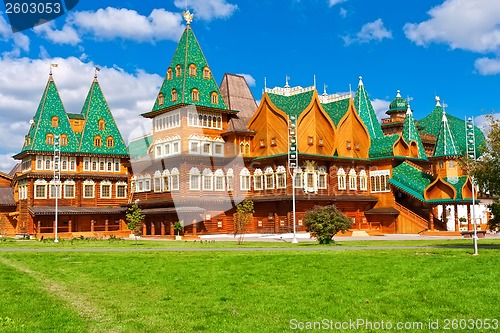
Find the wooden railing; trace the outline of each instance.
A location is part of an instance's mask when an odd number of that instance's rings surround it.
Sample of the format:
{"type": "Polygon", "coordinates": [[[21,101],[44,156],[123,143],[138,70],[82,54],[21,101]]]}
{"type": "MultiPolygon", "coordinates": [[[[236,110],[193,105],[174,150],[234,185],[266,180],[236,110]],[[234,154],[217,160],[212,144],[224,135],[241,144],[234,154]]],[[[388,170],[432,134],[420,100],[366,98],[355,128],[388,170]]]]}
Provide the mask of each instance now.
{"type": "Polygon", "coordinates": [[[396,207],[396,209],[400,211],[400,217],[402,217],[417,225],[424,230],[428,228],[428,221],[423,218],[419,215],[415,213],[398,203],[395,203],[396,207]]]}

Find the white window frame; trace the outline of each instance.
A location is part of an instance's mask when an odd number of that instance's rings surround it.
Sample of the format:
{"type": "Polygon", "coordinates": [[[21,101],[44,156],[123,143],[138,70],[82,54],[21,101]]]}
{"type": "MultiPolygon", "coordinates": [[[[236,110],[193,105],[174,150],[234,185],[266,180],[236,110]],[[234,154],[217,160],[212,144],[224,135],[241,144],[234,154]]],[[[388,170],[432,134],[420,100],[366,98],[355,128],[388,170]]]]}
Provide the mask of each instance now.
{"type": "Polygon", "coordinates": [[[347,180],[346,174],[344,169],[343,168],[339,168],[337,171],[338,186],[338,190],[346,190],[347,188],[346,180],[347,180]]]}
{"type": "Polygon", "coordinates": [[[82,185],[83,189],[82,197],[86,199],[95,198],[95,182],[91,180],[85,180],[82,185]],[[85,190],[86,188],[86,186],[91,186],[92,190],[92,195],[90,196],[87,195],[85,190]]]}
{"type": "Polygon", "coordinates": [[[39,179],[35,181],[34,186],[34,198],[37,199],[46,199],[47,197],[47,181],[45,180],[39,179]],[[37,189],[39,187],[43,187],[44,189],[44,195],[39,197],[37,189]]]}
{"type": "Polygon", "coordinates": [[[361,170],[359,174],[359,189],[362,191],[367,191],[367,175],[365,170],[361,170]]]}
{"type": "Polygon", "coordinates": [[[251,176],[249,171],[245,166],[240,172],[240,190],[243,191],[249,191],[251,188],[251,182],[250,180],[251,176]]]}
{"type": "Polygon", "coordinates": [[[76,185],[74,181],[72,180],[66,180],[63,184],[63,192],[64,198],[68,198],[71,199],[76,197],[76,185]],[[73,194],[72,195],[68,195],[67,191],[67,187],[72,187],[73,194]]]}
{"type": "Polygon", "coordinates": [[[326,167],[322,166],[318,168],[318,189],[327,189],[328,185],[328,175],[326,169],[326,167]]]}
{"type": "Polygon", "coordinates": [[[119,181],[121,182],[116,182],[115,187],[115,194],[116,198],[122,199],[127,198],[127,183],[125,182],[119,181]],[[120,188],[124,188],[124,194],[122,197],[119,192],[120,188]]]}
{"type": "Polygon", "coordinates": [[[227,191],[233,191],[234,189],[234,172],[232,168],[229,168],[226,173],[226,187],[227,191]]]}
{"type": "Polygon", "coordinates": [[[279,189],[286,189],[286,170],[284,166],[278,166],[276,170],[276,188],[279,189]]]}
{"type": "Polygon", "coordinates": [[[69,162],[68,157],[64,156],[62,158],[61,156],[60,165],[61,171],[68,171],[69,169],[69,162]]]}
{"type": "Polygon", "coordinates": [[[170,173],[170,182],[171,180],[170,186],[170,190],[173,191],[178,191],[180,187],[180,177],[179,172],[177,168],[173,168],[171,172],[170,173]]]}
{"type": "Polygon", "coordinates": [[[201,141],[201,151],[200,149],[201,155],[207,156],[211,156],[212,154],[212,143],[208,141],[201,141]],[[205,147],[208,147],[208,152],[205,152],[205,147]]]}
{"type": "Polygon", "coordinates": [[[150,192],[151,190],[151,175],[149,174],[145,174],[144,177],[144,192],[150,192]]]}
{"type": "Polygon", "coordinates": [[[100,198],[105,198],[107,199],[112,198],[112,183],[109,181],[105,180],[100,182],[100,198]],[[103,195],[104,190],[103,192],[104,187],[108,187],[109,185],[109,191],[107,196],[103,195]]]}
{"type": "Polygon", "coordinates": [[[390,177],[390,170],[373,170],[375,171],[370,171],[371,191],[373,193],[383,193],[390,192],[390,187],[388,181],[390,177]]]}
{"type": "Polygon", "coordinates": [[[214,179],[213,174],[211,170],[207,168],[206,167],[203,171],[202,182],[202,190],[205,191],[213,191],[213,185],[214,187],[213,181],[214,179]]]}
{"type": "Polygon", "coordinates": [[[355,168],[351,168],[349,172],[349,190],[357,190],[357,175],[355,170],[353,169],[355,168]]]}
{"type": "Polygon", "coordinates": [[[72,172],[76,171],[77,161],[76,157],[70,157],[69,160],[69,171],[74,171],[72,172]]]}
{"type": "Polygon", "coordinates": [[[199,191],[201,188],[201,184],[200,186],[201,180],[201,174],[199,170],[199,169],[192,167],[189,173],[189,189],[192,191],[199,191]]]}
{"type": "Polygon", "coordinates": [[[262,191],[264,188],[264,176],[262,170],[259,168],[254,170],[253,180],[254,186],[254,191],[262,191]]]}
{"type": "Polygon", "coordinates": [[[271,190],[275,188],[274,179],[274,172],[272,168],[273,167],[268,167],[265,169],[264,176],[264,186],[266,190],[270,189],[271,190]]]}
{"type": "Polygon", "coordinates": [[[196,140],[188,140],[188,144],[189,154],[195,155],[199,155],[200,153],[200,141],[196,140]],[[194,145],[196,145],[196,149],[193,149],[194,145]]]}
{"type": "Polygon", "coordinates": [[[217,169],[214,174],[214,183],[213,181],[214,187],[214,191],[225,191],[226,189],[226,177],[222,169],[217,169]],[[217,186],[220,185],[222,186],[217,186]]]}

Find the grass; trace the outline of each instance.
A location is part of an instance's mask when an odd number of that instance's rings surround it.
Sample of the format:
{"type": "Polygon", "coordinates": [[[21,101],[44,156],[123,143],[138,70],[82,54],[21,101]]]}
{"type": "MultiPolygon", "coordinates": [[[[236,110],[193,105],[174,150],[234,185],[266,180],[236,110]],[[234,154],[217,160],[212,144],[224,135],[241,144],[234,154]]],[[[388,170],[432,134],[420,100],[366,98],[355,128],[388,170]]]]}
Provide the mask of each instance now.
{"type": "Polygon", "coordinates": [[[482,249],[478,257],[470,256],[470,249],[423,249],[340,251],[289,251],[187,252],[183,251],[109,252],[98,253],[58,252],[0,253],[0,331],[17,332],[237,332],[289,332],[291,319],[301,322],[324,320],[346,321],[359,319],[390,322],[415,321],[426,323],[430,320],[461,319],[498,318],[500,258],[498,249],[482,249]],[[2,318],[9,318],[6,326],[2,326],[2,318]]]}

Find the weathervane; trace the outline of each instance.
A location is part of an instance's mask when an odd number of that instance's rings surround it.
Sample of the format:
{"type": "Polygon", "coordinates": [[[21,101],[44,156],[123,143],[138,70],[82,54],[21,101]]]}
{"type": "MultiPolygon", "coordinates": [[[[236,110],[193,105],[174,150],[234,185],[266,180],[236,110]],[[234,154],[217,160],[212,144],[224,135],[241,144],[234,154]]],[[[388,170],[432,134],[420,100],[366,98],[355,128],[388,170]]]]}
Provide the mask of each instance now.
{"type": "Polygon", "coordinates": [[[183,12],[183,16],[188,26],[192,22],[194,14],[193,14],[189,12],[191,11],[187,10],[183,12]]]}

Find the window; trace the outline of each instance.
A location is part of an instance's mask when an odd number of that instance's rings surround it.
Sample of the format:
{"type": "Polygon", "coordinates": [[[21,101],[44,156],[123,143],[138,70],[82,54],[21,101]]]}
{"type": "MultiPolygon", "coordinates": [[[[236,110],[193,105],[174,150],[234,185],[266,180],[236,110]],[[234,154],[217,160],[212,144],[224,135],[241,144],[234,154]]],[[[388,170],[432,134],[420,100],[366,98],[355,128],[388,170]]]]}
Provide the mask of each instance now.
{"type": "Polygon", "coordinates": [[[167,156],[171,155],[171,144],[169,143],[165,143],[163,149],[164,147],[164,156],[167,156]]]}
{"type": "Polygon", "coordinates": [[[263,148],[265,148],[265,143],[264,139],[261,139],[259,143],[260,143],[260,147],[263,148]]]}
{"type": "Polygon", "coordinates": [[[240,172],[240,190],[245,191],[251,190],[250,189],[250,173],[248,169],[247,168],[243,168],[240,172]]]}
{"type": "Polygon", "coordinates": [[[189,75],[192,76],[196,76],[196,65],[194,64],[190,64],[189,67],[189,75]]]}
{"type": "Polygon", "coordinates": [[[214,152],[213,156],[224,156],[223,143],[215,143],[213,144],[214,152]]]}
{"type": "Polygon", "coordinates": [[[203,72],[203,78],[206,79],[210,79],[210,71],[208,67],[204,67],[203,72]]]}
{"type": "Polygon", "coordinates": [[[36,159],[36,169],[39,170],[43,170],[43,158],[41,156],[37,156],[36,159]]]}
{"type": "Polygon", "coordinates": [[[444,168],[444,164],[443,161],[439,161],[438,163],[438,167],[441,169],[444,168]]]}
{"type": "Polygon", "coordinates": [[[99,163],[99,171],[100,171],[104,172],[105,170],[105,161],[102,159],[98,159],[100,160],[99,163]]]}
{"type": "Polygon", "coordinates": [[[356,178],[357,178],[355,170],[352,167],[351,170],[349,172],[349,189],[351,190],[355,190],[357,189],[357,185],[356,178]]]}
{"type": "Polygon", "coordinates": [[[234,176],[233,169],[231,168],[227,170],[226,177],[226,181],[227,191],[233,191],[234,187],[234,176]]]}
{"type": "Polygon", "coordinates": [[[56,184],[54,180],[51,180],[49,184],[50,191],[49,192],[49,198],[56,198],[56,195],[59,199],[60,198],[62,197],[61,188],[61,184],[56,184]]]}
{"type": "Polygon", "coordinates": [[[274,175],[273,170],[271,167],[267,167],[265,170],[265,178],[264,176],[265,184],[265,188],[268,189],[274,189],[274,175]]]}
{"type": "Polygon", "coordinates": [[[69,171],[76,171],[76,157],[70,157],[69,160],[69,171]]]}
{"type": "Polygon", "coordinates": [[[66,180],[64,183],[64,197],[67,198],[75,198],[75,182],[71,180],[66,180]]]}
{"type": "Polygon", "coordinates": [[[46,135],[46,144],[49,145],[53,145],[54,143],[54,135],[49,133],[49,134],[46,135]]]}
{"type": "Polygon", "coordinates": [[[163,171],[162,175],[163,179],[162,184],[163,186],[162,191],[165,192],[169,192],[170,190],[170,182],[171,184],[170,175],[170,171],[167,169],[163,171]]]}
{"type": "Polygon", "coordinates": [[[218,220],[217,225],[218,223],[218,228],[222,228],[223,226],[223,221],[222,220],[218,220]]]}
{"type": "Polygon", "coordinates": [[[83,198],[94,198],[95,183],[91,180],[85,180],[83,184],[83,198]]]}
{"type": "Polygon", "coordinates": [[[263,175],[262,170],[258,168],[254,172],[254,190],[262,190],[263,188],[263,175]]]}
{"type": "Polygon", "coordinates": [[[90,171],[90,158],[86,157],[84,159],[83,166],[83,170],[86,171],[90,171]]]}
{"type": "Polygon", "coordinates": [[[120,159],[114,159],[114,171],[116,172],[120,172],[120,159]]]}
{"type": "Polygon", "coordinates": [[[176,65],[175,69],[176,77],[180,77],[182,74],[181,66],[179,64],[177,65],[176,65]]]}
{"type": "MultiPolygon", "coordinates": [[[[222,117],[219,112],[207,111],[200,111],[198,112],[189,112],[187,118],[188,126],[199,127],[222,129],[222,117]]],[[[198,90],[194,88],[192,92],[196,91],[198,90]]],[[[198,97],[199,99],[199,94],[198,97]]]]}
{"type": "Polygon", "coordinates": [[[53,128],[57,128],[59,124],[58,119],[58,117],[57,116],[53,116],[51,120],[51,125],[53,128]]]}
{"type": "Polygon", "coordinates": [[[61,135],[60,136],[60,145],[63,146],[67,146],[68,144],[68,140],[67,135],[63,134],[61,135]]]}
{"type": "Polygon", "coordinates": [[[153,191],[156,192],[162,192],[163,188],[163,178],[160,172],[160,171],[157,170],[154,174],[153,181],[153,191]]]}
{"type": "Polygon", "coordinates": [[[285,189],[286,187],[286,170],[284,166],[278,166],[276,172],[276,188],[279,189],[285,189]]]}
{"type": "Polygon", "coordinates": [[[367,177],[366,172],[365,170],[361,170],[359,174],[359,187],[361,191],[366,191],[367,189],[367,177]]]}
{"type": "Polygon", "coordinates": [[[102,141],[101,137],[97,136],[95,137],[94,138],[94,146],[99,147],[103,146],[102,145],[102,141]]]}
{"type": "Polygon", "coordinates": [[[91,161],[91,171],[98,171],[98,162],[97,158],[92,158],[91,161]]]}
{"type": "Polygon", "coordinates": [[[158,104],[159,106],[163,106],[164,104],[164,95],[161,93],[159,93],[158,98],[158,104]]]}
{"type": "Polygon", "coordinates": [[[167,80],[172,80],[173,75],[172,74],[172,68],[169,67],[167,70],[167,80]]]}
{"type": "Polygon", "coordinates": [[[308,145],[313,145],[314,143],[313,137],[312,136],[308,136],[308,137],[307,141],[308,145]]]}
{"type": "Polygon", "coordinates": [[[172,102],[176,102],[178,97],[177,94],[177,93],[176,89],[172,89],[171,94],[171,100],[172,102]]]}
{"type": "Polygon", "coordinates": [[[250,154],[250,145],[247,141],[247,143],[245,143],[245,154],[248,155],[250,154]]]}
{"type": "Polygon", "coordinates": [[[163,155],[163,147],[160,143],[159,145],[156,145],[155,150],[155,158],[161,158],[163,155]]]}
{"type": "Polygon", "coordinates": [[[202,151],[203,155],[211,155],[212,151],[211,153],[212,144],[209,142],[203,142],[202,147],[202,151]]]}
{"type": "Polygon", "coordinates": [[[244,145],[245,147],[244,142],[241,142],[240,145],[240,154],[244,154],[245,150],[244,145]]]}
{"type": "Polygon", "coordinates": [[[174,191],[178,191],[179,189],[179,172],[177,168],[173,168],[171,172],[171,190],[174,191]]]}
{"type": "Polygon", "coordinates": [[[114,146],[114,141],[113,137],[108,137],[106,140],[106,146],[109,148],[113,148],[114,146]]]}
{"type": "Polygon", "coordinates": [[[196,168],[191,168],[189,175],[189,182],[190,190],[200,190],[200,171],[196,168]]]}
{"type": "Polygon", "coordinates": [[[111,182],[107,181],[101,181],[100,192],[100,197],[103,198],[111,198],[111,182]]]}
{"type": "Polygon", "coordinates": [[[45,166],[44,167],[45,170],[52,170],[52,157],[50,156],[45,156],[44,159],[45,166]]]}
{"type": "Polygon", "coordinates": [[[448,167],[449,169],[453,169],[455,166],[455,164],[453,160],[449,160],[451,161],[448,161],[448,167]]]}
{"type": "Polygon", "coordinates": [[[338,190],[346,190],[346,174],[343,168],[339,168],[337,172],[338,184],[338,190]]]}
{"type": "Polygon", "coordinates": [[[216,92],[212,92],[211,95],[211,103],[214,104],[218,104],[218,94],[216,92]]]}
{"type": "Polygon", "coordinates": [[[199,154],[200,152],[199,142],[197,141],[189,141],[189,153],[192,154],[199,154]]]}
{"type": "Polygon", "coordinates": [[[321,189],[327,189],[327,174],[326,167],[322,166],[318,168],[318,188],[321,189]]]}
{"type": "Polygon", "coordinates": [[[172,154],[179,154],[180,152],[180,141],[174,141],[172,144],[172,154]]]}
{"type": "Polygon", "coordinates": [[[47,183],[45,180],[41,180],[39,179],[35,181],[35,199],[46,199],[47,195],[46,191],[47,187],[47,183]]]}
{"type": "Polygon", "coordinates": [[[225,177],[224,173],[222,169],[217,169],[219,170],[216,170],[214,178],[214,190],[217,191],[224,191],[225,189],[225,177]]]}
{"type": "Polygon", "coordinates": [[[127,184],[124,182],[117,182],[116,185],[116,198],[126,198],[127,194],[127,184]]]}
{"type": "Polygon", "coordinates": [[[99,119],[98,122],[98,129],[102,131],[103,130],[105,130],[105,123],[104,119],[99,119]]]}
{"type": "Polygon", "coordinates": [[[377,193],[378,192],[389,192],[390,188],[388,182],[390,175],[390,171],[388,170],[377,170],[375,171],[370,171],[371,192],[377,193]]]}
{"type": "Polygon", "coordinates": [[[108,172],[112,172],[113,170],[113,159],[108,158],[106,161],[106,171],[108,172]]]}
{"type": "Polygon", "coordinates": [[[151,191],[151,176],[149,174],[145,174],[147,175],[144,175],[144,191],[147,192],[151,191]]]}
{"type": "Polygon", "coordinates": [[[271,146],[273,147],[277,145],[276,142],[276,138],[271,138],[271,146]]]}
{"type": "Polygon", "coordinates": [[[293,183],[294,188],[302,188],[303,186],[302,182],[302,178],[303,174],[302,173],[302,169],[297,167],[294,171],[295,175],[294,180],[294,185],[293,183]]]}
{"type": "Polygon", "coordinates": [[[192,89],[191,93],[191,97],[192,101],[197,102],[199,101],[199,93],[198,89],[194,88],[195,89],[192,89]]]}
{"type": "Polygon", "coordinates": [[[206,167],[203,171],[203,190],[206,191],[212,191],[213,189],[213,174],[211,170],[207,168],[206,167]]]}

